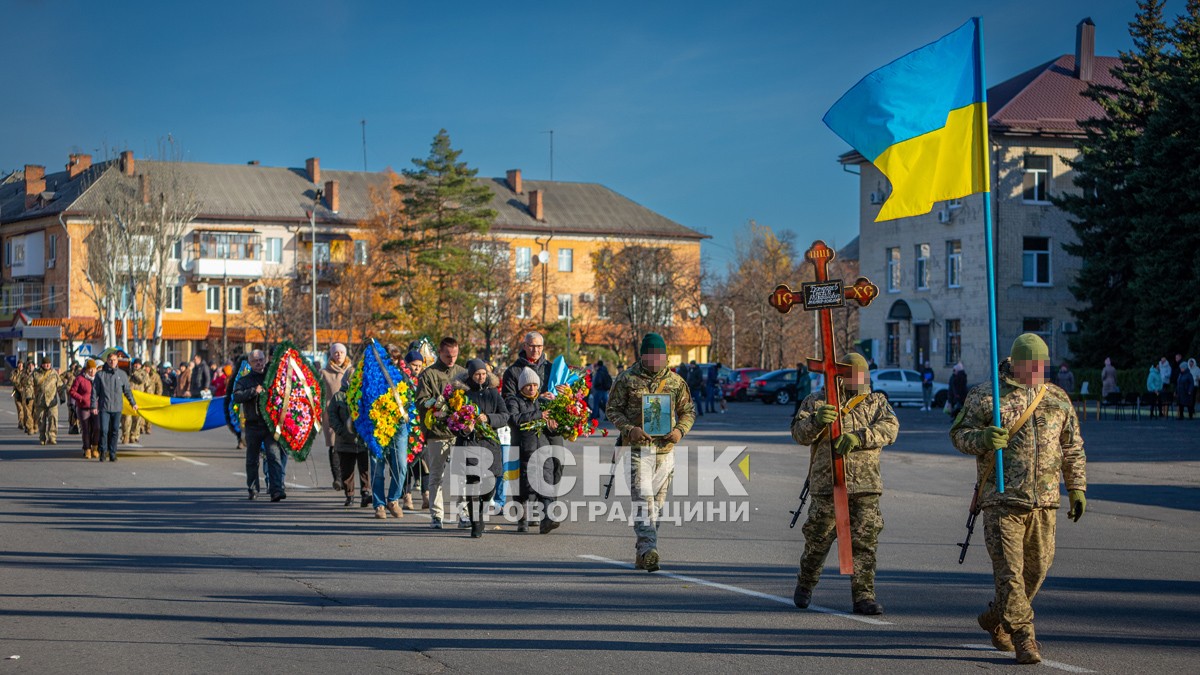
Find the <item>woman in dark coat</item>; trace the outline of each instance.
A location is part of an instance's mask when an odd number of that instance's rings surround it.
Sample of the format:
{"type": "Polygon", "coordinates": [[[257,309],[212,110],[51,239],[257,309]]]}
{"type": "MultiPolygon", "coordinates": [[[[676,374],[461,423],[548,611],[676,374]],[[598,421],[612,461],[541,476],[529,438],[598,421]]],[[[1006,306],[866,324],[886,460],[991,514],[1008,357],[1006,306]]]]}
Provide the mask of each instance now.
{"type": "Polygon", "coordinates": [[[963,364],[960,362],[953,367],[953,373],[949,381],[949,401],[951,405],[951,414],[956,417],[964,405],[968,393],[967,378],[963,364]]]}
{"type": "MultiPolygon", "coordinates": [[[[532,368],[524,368],[518,377],[518,395],[507,399],[513,443],[519,448],[520,467],[519,493],[514,500],[523,506],[517,528],[519,532],[528,532],[528,500],[531,495],[543,504],[543,523],[553,523],[546,515],[551,499],[541,496],[531,489],[529,478],[531,474],[530,460],[538,448],[551,445],[548,433],[556,430],[556,425],[542,409],[539,402],[540,377],[532,368]],[[520,426],[534,423],[540,420],[546,421],[546,426],[523,431],[520,426]]],[[[547,462],[542,466],[543,478],[549,484],[554,483],[552,463],[547,462]]],[[[546,525],[552,530],[556,523],[552,526],[546,525]]]]}
{"type": "Polygon", "coordinates": [[[1195,411],[1194,394],[1195,383],[1189,369],[1185,364],[1180,371],[1176,384],[1176,391],[1178,410],[1178,419],[1182,420],[1185,407],[1188,411],[1189,419],[1194,418],[1195,411]]]}
{"type": "MultiPolygon", "coordinates": [[[[479,359],[468,361],[466,379],[456,381],[456,386],[464,389],[468,400],[475,405],[483,422],[494,430],[509,424],[509,412],[497,387],[499,380],[491,374],[485,362],[479,359]]],[[[459,434],[456,441],[457,446],[469,448],[465,464],[469,467],[478,466],[482,460],[490,463],[490,471],[496,480],[501,476],[502,454],[500,445],[472,429],[459,434]]],[[[486,493],[468,496],[467,503],[473,539],[482,537],[484,529],[484,503],[490,500],[495,490],[495,481],[486,493]]],[[[466,483],[471,486],[480,482],[478,477],[468,475],[466,483]]]]}

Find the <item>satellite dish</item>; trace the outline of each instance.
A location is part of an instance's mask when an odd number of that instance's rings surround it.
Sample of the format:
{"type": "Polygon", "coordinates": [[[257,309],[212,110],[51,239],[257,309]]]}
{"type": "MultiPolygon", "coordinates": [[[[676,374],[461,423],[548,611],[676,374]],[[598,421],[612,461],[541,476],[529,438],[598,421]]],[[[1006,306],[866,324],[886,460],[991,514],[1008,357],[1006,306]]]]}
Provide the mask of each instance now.
{"type": "Polygon", "coordinates": [[[550,260],[550,254],[544,250],[539,252],[537,258],[542,264],[547,264],[550,260]]]}
{"type": "Polygon", "coordinates": [[[701,317],[707,317],[708,313],[708,309],[706,305],[702,303],[699,307],[699,313],[701,317]]]}

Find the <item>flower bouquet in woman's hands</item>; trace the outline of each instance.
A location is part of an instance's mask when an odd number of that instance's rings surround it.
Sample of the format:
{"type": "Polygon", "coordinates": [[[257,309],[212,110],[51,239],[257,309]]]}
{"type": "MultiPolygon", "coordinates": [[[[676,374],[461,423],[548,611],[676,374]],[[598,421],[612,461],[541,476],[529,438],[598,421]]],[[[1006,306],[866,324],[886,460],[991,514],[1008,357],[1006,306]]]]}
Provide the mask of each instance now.
{"type": "Polygon", "coordinates": [[[477,407],[467,398],[465,390],[456,387],[452,383],[446,385],[441,395],[427,404],[425,423],[429,428],[447,431],[457,436],[467,436],[473,433],[499,444],[499,437],[495,430],[483,419],[477,407]]]}
{"type": "Polygon", "coordinates": [[[550,431],[558,434],[568,441],[574,441],[581,437],[589,436],[597,430],[598,422],[592,419],[588,399],[591,389],[590,375],[578,370],[568,368],[561,356],[554,360],[549,378],[547,394],[553,397],[541,400],[541,408],[546,415],[541,419],[521,425],[522,431],[530,431],[548,428],[547,419],[553,420],[558,429],[550,431]]]}

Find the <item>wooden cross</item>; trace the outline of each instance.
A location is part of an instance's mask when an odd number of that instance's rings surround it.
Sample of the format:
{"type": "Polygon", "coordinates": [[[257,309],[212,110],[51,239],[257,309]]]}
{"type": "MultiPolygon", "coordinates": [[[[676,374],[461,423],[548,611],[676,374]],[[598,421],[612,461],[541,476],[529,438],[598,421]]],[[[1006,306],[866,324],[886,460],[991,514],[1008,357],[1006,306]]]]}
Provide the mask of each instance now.
{"type": "Polygon", "coordinates": [[[788,313],[795,304],[803,304],[808,311],[817,311],[820,321],[821,359],[807,359],[808,370],[825,374],[826,402],[838,409],[839,415],[830,426],[829,433],[833,472],[833,498],[840,574],[853,574],[853,563],[849,516],[848,496],[843,457],[833,450],[834,443],[841,434],[839,379],[849,377],[852,372],[851,366],[835,359],[831,308],[844,305],[845,300],[855,301],[861,306],[867,306],[879,293],[879,288],[864,277],[859,277],[854,285],[842,290],[841,280],[830,280],[828,274],[828,265],[836,256],[835,251],[818,239],[805,254],[806,259],[814,265],[816,282],[804,284],[802,294],[794,293],[785,283],[778,286],[769,298],[769,303],[782,313],[788,313]]]}

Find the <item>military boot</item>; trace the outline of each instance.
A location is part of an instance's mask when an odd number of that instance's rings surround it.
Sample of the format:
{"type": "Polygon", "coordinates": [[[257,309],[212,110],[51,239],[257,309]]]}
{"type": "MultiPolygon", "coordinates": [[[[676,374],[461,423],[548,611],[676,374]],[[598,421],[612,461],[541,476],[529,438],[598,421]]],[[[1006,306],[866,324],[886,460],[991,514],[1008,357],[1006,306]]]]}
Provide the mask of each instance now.
{"type": "Polygon", "coordinates": [[[858,600],[854,601],[852,607],[853,613],[862,615],[875,616],[884,614],[883,606],[873,597],[866,597],[858,600]]]}
{"type": "Polygon", "coordinates": [[[1014,646],[1010,634],[1005,630],[999,617],[996,613],[991,603],[989,603],[989,608],[978,616],[978,622],[981,628],[990,635],[992,644],[995,649],[1005,652],[1010,652],[1014,651],[1014,646]]]}
{"type": "Polygon", "coordinates": [[[793,598],[795,606],[800,609],[804,609],[808,608],[811,602],[812,593],[812,589],[797,583],[794,593],[793,598]]]}
{"type": "Polygon", "coordinates": [[[660,556],[656,549],[651,549],[642,557],[643,561],[644,569],[649,572],[655,572],[660,570],[660,556]]]}
{"type": "Polygon", "coordinates": [[[1040,647],[1035,638],[1035,634],[1032,626],[1013,632],[1012,637],[1015,649],[1015,655],[1017,663],[1024,664],[1036,664],[1041,662],[1040,647]]]}

